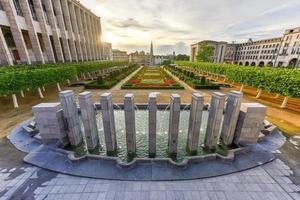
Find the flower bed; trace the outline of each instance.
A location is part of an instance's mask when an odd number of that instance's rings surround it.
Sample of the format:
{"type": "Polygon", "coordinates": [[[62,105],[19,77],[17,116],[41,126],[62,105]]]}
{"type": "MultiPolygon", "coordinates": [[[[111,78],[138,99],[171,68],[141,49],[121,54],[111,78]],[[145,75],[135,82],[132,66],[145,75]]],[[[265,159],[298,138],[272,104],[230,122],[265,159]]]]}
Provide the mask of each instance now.
{"type": "Polygon", "coordinates": [[[122,86],[122,89],[184,89],[184,87],[182,86],[177,82],[161,68],[159,67],[143,67],[139,72],[122,86]]]}
{"type": "Polygon", "coordinates": [[[215,83],[208,80],[204,77],[200,77],[196,76],[195,75],[193,72],[187,71],[180,68],[168,67],[165,68],[180,79],[187,83],[190,86],[195,89],[219,89],[220,87],[220,85],[216,84],[215,83]]]}

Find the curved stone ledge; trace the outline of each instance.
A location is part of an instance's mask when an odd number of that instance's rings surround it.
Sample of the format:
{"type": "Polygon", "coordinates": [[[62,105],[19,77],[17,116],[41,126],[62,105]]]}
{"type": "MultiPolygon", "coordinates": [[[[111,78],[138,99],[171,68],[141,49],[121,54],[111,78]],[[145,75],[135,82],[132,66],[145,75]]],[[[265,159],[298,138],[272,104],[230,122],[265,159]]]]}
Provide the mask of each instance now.
{"type": "Polygon", "coordinates": [[[115,164],[122,168],[126,168],[131,167],[137,165],[141,163],[149,163],[158,162],[156,163],[166,162],[175,166],[183,168],[187,166],[188,164],[193,163],[202,162],[208,160],[214,160],[218,159],[224,162],[230,162],[234,160],[236,154],[246,153],[250,151],[251,147],[240,147],[242,148],[233,149],[228,151],[228,155],[226,156],[221,155],[216,153],[206,154],[208,155],[192,156],[186,156],[182,162],[176,162],[174,161],[170,158],[135,158],[130,162],[127,163],[122,161],[119,157],[113,157],[103,156],[99,155],[87,154],[81,157],[76,157],[72,151],[68,151],[60,148],[56,149],[59,152],[67,155],[68,159],[75,162],[78,161],[82,161],[88,159],[102,160],[106,160],[115,162],[115,164]]]}
{"type": "Polygon", "coordinates": [[[53,145],[42,145],[39,140],[31,136],[24,131],[22,127],[30,122],[29,119],[16,127],[8,137],[11,142],[20,150],[29,153],[23,160],[30,164],[46,169],[65,174],[84,177],[118,180],[140,180],[144,181],[157,180],[183,180],[205,178],[229,174],[242,171],[262,165],[271,161],[274,159],[272,152],[281,147],[285,141],[285,137],[278,131],[272,133],[266,136],[255,145],[250,147],[246,147],[230,150],[228,156],[223,156],[215,153],[202,156],[187,157],[183,162],[177,163],[168,158],[138,158],[129,163],[123,163],[119,158],[94,155],[87,155],[83,157],[76,158],[73,153],[59,148],[53,145]]]}

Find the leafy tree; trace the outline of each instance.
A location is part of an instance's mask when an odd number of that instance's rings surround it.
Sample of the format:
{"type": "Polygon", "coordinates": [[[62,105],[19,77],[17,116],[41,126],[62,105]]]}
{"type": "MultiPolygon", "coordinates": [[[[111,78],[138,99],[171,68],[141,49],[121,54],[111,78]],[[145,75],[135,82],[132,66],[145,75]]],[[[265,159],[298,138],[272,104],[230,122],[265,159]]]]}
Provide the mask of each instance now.
{"type": "Polygon", "coordinates": [[[203,43],[199,46],[199,50],[197,54],[196,59],[199,62],[213,62],[213,57],[215,48],[207,43],[205,43],[207,42],[203,43]]]}
{"type": "Polygon", "coordinates": [[[171,64],[172,63],[171,60],[164,60],[162,64],[163,65],[167,66],[171,64]]]}
{"type": "Polygon", "coordinates": [[[185,54],[178,54],[175,59],[177,61],[189,61],[190,58],[191,57],[185,54]]]}

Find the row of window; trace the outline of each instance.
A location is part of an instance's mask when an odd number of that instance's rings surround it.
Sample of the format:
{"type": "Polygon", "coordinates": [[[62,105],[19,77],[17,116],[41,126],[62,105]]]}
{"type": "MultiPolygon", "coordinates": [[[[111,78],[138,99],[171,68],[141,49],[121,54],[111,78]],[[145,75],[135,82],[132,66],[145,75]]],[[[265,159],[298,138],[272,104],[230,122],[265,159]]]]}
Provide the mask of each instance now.
{"type": "Polygon", "coordinates": [[[258,51],[260,50],[256,51],[247,51],[247,52],[245,51],[241,52],[237,52],[237,55],[246,55],[261,54],[273,54],[277,53],[278,49],[275,49],[271,50],[264,50],[258,51]]]}
{"type": "MultiPolygon", "coordinates": [[[[28,0],[29,5],[33,19],[33,20],[38,21],[37,15],[35,10],[33,0],[28,0]]],[[[13,0],[13,1],[15,8],[16,11],[19,16],[23,16],[23,15],[19,0],[13,0]]],[[[50,25],[50,23],[49,16],[48,16],[46,7],[42,0],[41,0],[44,17],[47,24],[50,25]]],[[[63,13],[62,18],[63,18],[65,27],[64,28],[69,31],[68,28],[64,14],[63,13]]],[[[53,7],[52,5],[54,15],[57,16],[54,6],[58,6],[52,2],[53,7]]],[[[58,27],[60,28],[57,18],[56,17],[56,22],[58,27]]],[[[82,23],[84,29],[86,28],[86,24],[84,23],[82,23]]],[[[74,25],[72,22],[71,25],[72,29],[74,29],[74,25]]],[[[1,4],[0,5],[0,9],[2,8],[3,11],[3,8],[1,4]]],[[[84,13],[81,11],[82,17],[84,13]]],[[[68,6],[69,10],[70,13],[70,6],[68,6]]],[[[86,17],[90,17],[89,15],[86,17]]]]}
{"type": "Polygon", "coordinates": [[[279,45],[280,44],[268,44],[270,45],[266,45],[260,46],[261,45],[251,46],[239,47],[238,50],[246,50],[259,49],[264,48],[262,49],[267,48],[276,48],[277,47],[278,49],[279,45]]]}
{"type": "Polygon", "coordinates": [[[237,56],[237,60],[246,60],[244,59],[249,60],[247,59],[254,60],[260,59],[263,60],[273,60],[277,57],[274,55],[263,55],[259,56],[255,55],[257,56],[237,56]]]}

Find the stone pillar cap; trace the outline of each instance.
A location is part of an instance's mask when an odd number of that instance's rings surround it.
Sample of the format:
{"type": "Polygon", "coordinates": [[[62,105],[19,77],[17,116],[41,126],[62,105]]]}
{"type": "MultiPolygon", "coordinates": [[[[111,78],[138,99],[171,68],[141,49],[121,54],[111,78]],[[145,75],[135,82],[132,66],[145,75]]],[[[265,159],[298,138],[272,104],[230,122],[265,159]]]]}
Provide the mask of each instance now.
{"type": "Polygon", "coordinates": [[[171,94],[171,98],[174,99],[180,99],[180,95],[178,94],[171,94]]]}
{"type": "Polygon", "coordinates": [[[220,92],[214,92],[213,95],[215,97],[221,98],[225,97],[225,94],[220,92]]]}
{"type": "Polygon", "coordinates": [[[134,94],[130,93],[126,93],[128,94],[125,94],[124,98],[127,99],[133,99],[134,98],[134,94]]]}
{"type": "Polygon", "coordinates": [[[192,98],[193,96],[193,98],[198,100],[203,99],[204,96],[200,93],[193,93],[192,98]]]}
{"type": "Polygon", "coordinates": [[[92,96],[92,93],[90,91],[87,91],[83,92],[79,94],[79,98],[86,98],[92,96]]]}
{"type": "Polygon", "coordinates": [[[231,90],[229,94],[232,95],[240,97],[244,96],[243,95],[243,93],[242,92],[233,90],[232,92],[231,90]]]}

